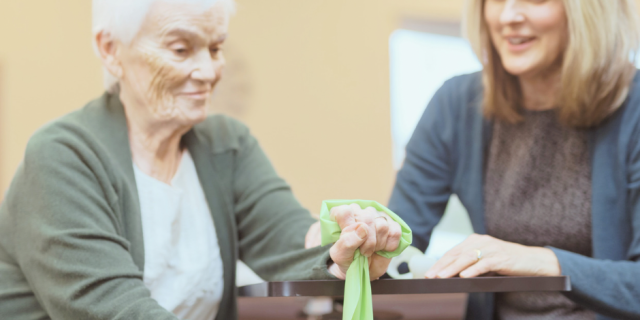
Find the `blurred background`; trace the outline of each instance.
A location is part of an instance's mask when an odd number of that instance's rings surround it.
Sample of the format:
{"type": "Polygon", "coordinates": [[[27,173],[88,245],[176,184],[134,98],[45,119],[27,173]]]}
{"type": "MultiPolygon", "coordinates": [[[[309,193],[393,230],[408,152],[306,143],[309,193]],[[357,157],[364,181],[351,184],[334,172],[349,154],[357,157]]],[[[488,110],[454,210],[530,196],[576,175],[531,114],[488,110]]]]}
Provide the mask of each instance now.
{"type": "MultiPolygon", "coordinates": [[[[230,34],[224,49],[227,65],[215,95],[212,113],[220,112],[236,117],[247,124],[261,143],[278,171],[291,185],[300,202],[312,212],[318,212],[322,200],[334,198],[355,198],[374,199],[384,204],[388,201],[396,172],[402,164],[405,146],[431,97],[445,80],[455,75],[478,71],[481,67],[466,41],[461,38],[460,22],[464,0],[237,0],[238,9],[230,24],[230,34]]],[[[28,138],[42,125],[82,106],[103,93],[101,65],[91,46],[91,0],[1,0],[0,5],[0,197],[4,194],[22,157],[28,138]]],[[[444,218],[436,230],[428,254],[437,257],[472,231],[464,209],[454,196],[444,218]]]]}
{"type": "MultiPolygon", "coordinates": [[[[404,154],[404,147],[433,92],[451,75],[479,70],[479,65],[459,33],[463,0],[238,0],[238,12],[231,21],[230,35],[224,49],[228,63],[215,97],[214,112],[227,113],[245,122],[257,137],[278,171],[292,186],[300,202],[312,212],[318,212],[322,199],[339,198],[364,198],[386,203],[404,154]]],[[[0,6],[0,193],[4,194],[22,157],[28,138],[42,125],[82,106],[103,93],[101,66],[91,47],[91,0],[1,0],[0,6]]]]}
{"type": "MultiPolygon", "coordinates": [[[[450,77],[480,70],[481,66],[461,34],[460,23],[464,0],[237,0],[238,9],[230,24],[230,35],[224,47],[227,63],[222,80],[216,90],[212,112],[226,113],[245,122],[261,143],[278,171],[291,185],[300,202],[313,213],[319,211],[321,200],[335,198],[355,198],[374,199],[382,203],[388,202],[396,171],[404,159],[404,148],[433,93],[450,77]]],[[[91,0],[1,0],[0,5],[0,199],[8,187],[30,136],[44,124],[82,106],[103,93],[101,65],[91,46],[91,0]]],[[[441,223],[436,229],[428,255],[438,256],[472,232],[464,209],[454,196],[441,223]]]]}
{"type": "MultiPolygon", "coordinates": [[[[372,199],[387,204],[396,174],[404,159],[404,148],[433,93],[450,77],[480,70],[480,65],[465,40],[461,38],[460,22],[464,0],[238,0],[237,14],[231,21],[229,38],[224,46],[227,65],[216,93],[212,113],[227,113],[246,123],[260,142],[278,171],[291,185],[300,202],[313,213],[319,212],[321,200],[334,198],[355,198],[372,199]]],[[[30,136],[44,124],[82,106],[103,93],[101,65],[91,46],[91,0],[0,0],[0,199],[8,187],[30,136]]],[[[435,231],[427,255],[438,257],[472,232],[465,210],[454,196],[442,221],[435,231]]],[[[463,296],[456,301],[459,310],[464,306],[463,296]]],[[[440,305],[449,300],[436,300],[440,305]]]]}

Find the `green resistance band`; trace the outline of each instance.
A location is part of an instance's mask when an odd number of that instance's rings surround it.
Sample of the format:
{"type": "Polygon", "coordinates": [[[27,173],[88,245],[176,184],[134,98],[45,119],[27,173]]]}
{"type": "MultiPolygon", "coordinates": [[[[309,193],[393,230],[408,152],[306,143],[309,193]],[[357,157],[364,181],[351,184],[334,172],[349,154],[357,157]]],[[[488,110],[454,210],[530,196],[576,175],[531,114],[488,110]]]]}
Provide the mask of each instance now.
{"type": "MultiPolygon", "coordinates": [[[[343,312],[343,320],[373,320],[373,313],[371,287],[369,277],[368,258],[361,255],[359,249],[354,253],[354,260],[347,271],[346,276],[343,312]]],[[[356,203],[363,209],[367,207],[372,207],[378,211],[386,213],[396,222],[401,226],[402,232],[398,248],[394,252],[380,251],[375,253],[386,258],[392,258],[401,254],[412,242],[412,233],[410,228],[402,219],[389,209],[375,201],[363,200],[328,200],[323,201],[320,214],[321,228],[321,242],[322,246],[336,242],[339,238],[342,230],[336,221],[331,218],[330,210],[334,207],[356,203]]]]}

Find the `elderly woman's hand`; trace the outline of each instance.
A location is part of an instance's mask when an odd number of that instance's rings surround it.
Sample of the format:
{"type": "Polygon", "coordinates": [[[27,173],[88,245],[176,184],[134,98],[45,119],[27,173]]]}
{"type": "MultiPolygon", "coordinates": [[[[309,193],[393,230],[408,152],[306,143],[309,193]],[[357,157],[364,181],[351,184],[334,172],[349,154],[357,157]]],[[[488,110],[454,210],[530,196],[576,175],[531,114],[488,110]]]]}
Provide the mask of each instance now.
{"type": "Polygon", "coordinates": [[[551,249],[540,247],[531,247],[505,241],[486,235],[473,234],[460,244],[449,251],[431,267],[424,277],[429,278],[448,278],[458,275],[464,278],[475,277],[486,273],[493,272],[501,275],[522,276],[557,276],[561,274],[559,263],[556,256],[551,249]]]}
{"type": "Polygon", "coordinates": [[[329,251],[334,264],[329,267],[329,272],[340,279],[345,279],[347,271],[352,262],[356,249],[360,249],[361,254],[369,258],[369,271],[371,280],[377,279],[386,272],[390,260],[374,253],[378,251],[395,251],[400,243],[401,229],[400,225],[383,212],[379,212],[370,206],[362,210],[357,204],[353,204],[335,207],[331,209],[331,215],[343,230],[339,239],[329,251]]]}

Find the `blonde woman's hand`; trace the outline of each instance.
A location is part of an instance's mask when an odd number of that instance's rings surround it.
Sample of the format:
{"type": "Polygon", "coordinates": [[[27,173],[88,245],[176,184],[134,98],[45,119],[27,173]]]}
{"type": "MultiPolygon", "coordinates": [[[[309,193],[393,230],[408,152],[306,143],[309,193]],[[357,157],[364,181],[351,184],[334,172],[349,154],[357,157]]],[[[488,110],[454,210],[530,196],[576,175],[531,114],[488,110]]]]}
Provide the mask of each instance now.
{"type": "Polygon", "coordinates": [[[425,278],[450,278],[458,275],[464,278],[469,278],[492,272],[502,275],[519,276],[560,276],[561,272],[558,260],[552,250],[541,247],[531,247],[505,241],[486,235],[473,234],[460,244],[450,250],[427,271],[425,278]]]}

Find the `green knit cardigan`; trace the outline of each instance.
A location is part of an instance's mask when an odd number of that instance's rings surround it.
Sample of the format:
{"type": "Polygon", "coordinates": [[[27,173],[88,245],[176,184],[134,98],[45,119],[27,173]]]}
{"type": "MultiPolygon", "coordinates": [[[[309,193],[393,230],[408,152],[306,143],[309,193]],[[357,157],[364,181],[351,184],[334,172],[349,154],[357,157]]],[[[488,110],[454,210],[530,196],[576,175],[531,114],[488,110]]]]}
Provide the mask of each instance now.
{"type": "MultiPolygon", "coordinates": [[[[47,319],[137,319],[162,320],[177,319],[173,314],[159,306],[143,283],[144,253],[140,208],[134,175],[125,113],[118,96],[105,94],[83,108],[54,121],[38,131],[29,141],[25,155],[0,208],[0,318],[16,320],[47,319]]],[[[314,219],[295,199],[290,188],[278,175],[246,126],[226,116],[210,116],[183,136],[182,143],[191,153],[214,221],[223,262],[224,291],[217,319],[237,319],[235,276],[236,260],[241,259],[265,280],[304,279],[326,279],[332,276],[327,272],[328,246],[304,250],[304,236],[314,219]]]]}

